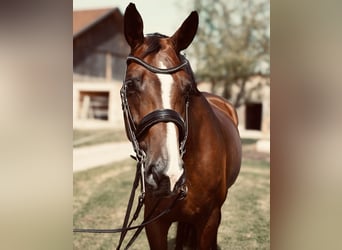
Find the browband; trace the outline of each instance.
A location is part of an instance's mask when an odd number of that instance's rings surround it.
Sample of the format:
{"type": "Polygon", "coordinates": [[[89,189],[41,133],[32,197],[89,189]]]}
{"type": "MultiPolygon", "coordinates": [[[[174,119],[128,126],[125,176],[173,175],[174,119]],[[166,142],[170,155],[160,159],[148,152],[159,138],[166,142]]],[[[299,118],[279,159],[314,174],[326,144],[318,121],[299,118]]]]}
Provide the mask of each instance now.
{"type": "Polygon", "coordinates": [[[158,68],[146,63],[142,59],[132,56],[128,55],[130,56],[127,56],[127,62],[131,60],[134,61],[139,64],[146,68],[150,71],[154,73],[167,74],[175,73],[188,64],[188,61],[185,57],[184,59],[185,61],[181,64],[175,67],[164,69],[158,68]]]}

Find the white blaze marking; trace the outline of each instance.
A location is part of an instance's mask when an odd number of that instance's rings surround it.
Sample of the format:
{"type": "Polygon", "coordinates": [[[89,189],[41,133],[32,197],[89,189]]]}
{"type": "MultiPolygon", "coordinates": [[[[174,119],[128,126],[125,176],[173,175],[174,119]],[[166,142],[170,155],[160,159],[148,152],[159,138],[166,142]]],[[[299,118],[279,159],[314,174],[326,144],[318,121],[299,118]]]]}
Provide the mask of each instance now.
{"type": "MultiPolygon", "coordinates": [[[[168,165],[164,173],[170,178],[170,186],[172,192],[176,183],[183,173],[182,163],[182,159],[180,158],[179,149],[179,145],[176,132],[177,128],[175,124],[169,121],[166,125],[167,126],[166,143],[166,149],[168,153],[168,165]]],[[[163,109],[172,109],[171,104],[171,94],[173,82],[172,76],[168,74],[157,74],[158,77],[161,83],[161,89],[162,101],[163,109]]],[[[160,68],[167,68],[163,63],[164,62],[160,62],[160,68]]]]}

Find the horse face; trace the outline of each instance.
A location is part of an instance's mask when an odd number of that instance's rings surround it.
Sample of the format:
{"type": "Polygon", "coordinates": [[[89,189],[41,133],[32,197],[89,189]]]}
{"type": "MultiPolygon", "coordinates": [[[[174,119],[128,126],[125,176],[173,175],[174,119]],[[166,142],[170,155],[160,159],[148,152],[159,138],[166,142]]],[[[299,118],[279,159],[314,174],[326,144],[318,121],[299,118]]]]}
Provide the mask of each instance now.
{"type": "MultiPolygon", "coordinates": [[[[130,63],[127,68],[126,75],[126,79],[129,83],[127,90],[127,98],[133,119],[136,125],[140,124],[144,117],[154,111],[168,109],[173,110],[179,114],[185,119],[185,104],[186,82],[186,77],[183,77],[185,84],[179,84],[178,80],[182,78],[181,74],[173,75],[152,73],[142,66],[135,63],[130,63]]],[[[153,188],[155,194],[166,195],[175,189],[176,184],[183,174],[183,162],[181,158],[179,149],[180,143],[178,126],[172,122],[162,122],[152,125],[139,141],[140,147],[145,151],[147,159],[146,160],[145,173],[146,183],[153,188]]],[[[156,54],[148,56],[143,60],[149,64],[159,68],[168,68],[169,64],[164,57],[164,53],[161,51],[156,54]]],[[[162,39],[155,37],[151,37],[149,39],[157,39],[162,43],[168,44],[167,39],[162,39]]]]}
{"type": "MultiPolygon", "coordinates": [[[[127,98],[133,119],[135,124],[139,124],[142,119],[148,114],[156,110],[172,109],[185,118],[185,97],[188,93],[193,83],[189,74],[183,69],[172,74],[163,74],[153,73],[143,66],[134,62],[130,62],[126,69],[127,98]]],[[[124,30],[126,39],[131,48],[131,55],[141,59],[148,64],[161,69],[171,68],[181,64],[181,59],[179,52],[187,47],[191,42],[196,32],[198,23],[198,16],[195,11],[191,14],[173,36],[167,37],[159,34],[155,34],[143,37],[143,22],[140,15],[135,8],[134,4],[130,4],[126,10],[124,18],[124,30]]],[[[161,122],[152,126],[139,141],[140,146],[146,153],[145,179],[147,184],[151,187],[155,194],[166,195],[178,188],[178,184],[182,184],[184,171],[179,149],[179,132],[177,126],[172,122],[161,122]]]]}

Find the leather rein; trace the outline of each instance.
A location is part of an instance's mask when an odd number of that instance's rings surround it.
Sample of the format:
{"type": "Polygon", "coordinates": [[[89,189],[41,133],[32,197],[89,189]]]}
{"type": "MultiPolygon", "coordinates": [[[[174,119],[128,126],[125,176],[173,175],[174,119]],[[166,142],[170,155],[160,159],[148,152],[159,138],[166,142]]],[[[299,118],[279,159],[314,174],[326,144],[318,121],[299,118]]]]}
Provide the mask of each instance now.
{"type": "MultiPolygon", "coordinates": [[[[185,114],[185,121],[180,114],[173,110],[167,109],[155,110],[143,117],[138,125],[135,124],[128,102],[127,95],[127,85],[128,81],[124,81],[123,85],[120,91],[122,106],[126,130],[136,155],[131,157],[137,161],[137,166],[135,178],[126,211],[124,222],[122,228],[114,229],[73,229],[73,232],[78,233],[121,233],[117,250],[119,250],[122,244],[126,234],[130,230],[136,230],[135,234],[132,237],[125,248],[126,249],[132,245],[134,241],[145,226],[158,219],[172,210],[178,200],[181,200],[185,198],[187,191],[186,187],[182,186],[176,196],[168,207],[158,215],[152,218],[151,217],[158,205],[160,200],[155,205],[150,214],[146,216],[146,217],[140,225],[136,226],[131,226],[133,222],[137,219],[144,202],[145,194],[145,182],[144,173],[146,157],[146,154],[144,150],[140,148],[139,141],[150,128],[154,125],[161,122],[172,122],[178,127],[180,144],[180,154],[181,159],[185,153],[185,146],[188,135],[188,120],[189,98],[189,94],[186,95],[185,114]],[[130,222],[128,223],[134,200],[135,192],[139,184],[139,180],[141,183],[141,192],[136,210],[130,222]]],[[[137,57],[129,55],[127,58],[127,62],[132,61],[141,65],[151,72],[158,74],[172,74],[177,72],[190,63],[188,61],[183,55],[183,61],[180,65],[171,68],[163,69],[152,66],[141,59],[137,57]]]]}

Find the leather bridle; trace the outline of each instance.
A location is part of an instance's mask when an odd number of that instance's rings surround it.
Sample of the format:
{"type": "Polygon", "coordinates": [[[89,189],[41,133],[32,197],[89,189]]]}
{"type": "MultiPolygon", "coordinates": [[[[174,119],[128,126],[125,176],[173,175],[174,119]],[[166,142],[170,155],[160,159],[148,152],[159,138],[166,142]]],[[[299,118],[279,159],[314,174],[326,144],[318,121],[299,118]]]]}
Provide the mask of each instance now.
{"type": "Polygon", "coordinates": [[[147,63],[141,59],[137,57],[129,55],[128,57],[127,55],[127,63],[132,60],[133,61],[139,64],[149,70],[150,72],[162,74],[170,74],[174,73],[178,71],[184,67],[189,63],[187,59],[184,56],[183,58],[184,62],[177,66],[170,68],[164,69],[155,67],[147,63]]]}
{"type": "MultiPolygon", "coordinates": [[[[144,202],[145,194],[145,181],[144,174],[146,155],[145,151],[139,146],[139,141],[150,128],[156,124],[162,122],[171,122],[178,126],[180,145],[180,154],[181,159],[185,153],[185,146],[188,135],[188,114],[190,93],[187,93],[185,99],[185,121],[180,114],[173,110],[167,109],[155,110],[143,117],[138,125],[135,124],[128,102],[127,95],[127,81],[124,81],[123,85],[120,91],[123,111],[127,133],[132,143],[136,156],[132,158],[137,159],[137,167],[136,174],[126,212],[122,228],[114,229],[73,229],[73,232],[86,233],[121,233],[119,242],[117,248],[119,250],[125,238],[127,231],[136,229],[136,231],[125,247],[126,250],[131,246],[143,228],[147,225],[158,219],[171,211],[178,201],[184,199],[187,193],[187,188],[184,184],[180,186],[173,200],[167,208],[154,217],[152,217],[158,205],[160,200],[156,203],[150,214],[146,216],[143,222],[137,226],[132,226],[133,221],[137,219],[144,202]],[[139,184],[139,179],[141,182],[141,192],[136,210],[133,217],[129,223],[129,218],[131,213],[135,192],[139,184]]],[[[173,74],[180,70],[188,64],[188,60],[182,55],[183,61],[179,66],[166,69],[157,68],[134,56],[128,56],[127,61],[133,61],[141,65],[151,72],[161,74],[173,74]]]]}
{"type": "MultiPolygon", "coordinates": [[[[134,150],[136,154],[136,158],[140,163],[144,163],[146,157],[146,153],[141,149],[139,145],[139,141],[148,130],[154,125],[161,122],[173,122],[178,128],[179,133],[180,149],[180,156],[183,157],[185,150],[185,144],[187,139],[188,133],[188,120],[189,98],[189,92],[185,96],[185,121],[180,114],[173,110],[169,109],[162,109],[153,111],[142,118],[139,124],[135,123],[128,103],[127,94],[127,87],[130,80],[125,80],[122,87],[120,92],[123,112],[124,116],[126,129],[128,136],[132,143],[134,150]]],[[[153,73],[160,74],[172,74],[177,72],[183,68],[189,63],[187,59],[183,56],[183,62],[179,65],[175,67],[164,69],[158,68],[151,65],[147,63],[141,59],[137,57],[131,55],[127,57],[127,64],[131,61],[137,63],[153,73]]]]}

